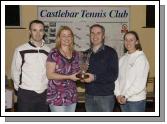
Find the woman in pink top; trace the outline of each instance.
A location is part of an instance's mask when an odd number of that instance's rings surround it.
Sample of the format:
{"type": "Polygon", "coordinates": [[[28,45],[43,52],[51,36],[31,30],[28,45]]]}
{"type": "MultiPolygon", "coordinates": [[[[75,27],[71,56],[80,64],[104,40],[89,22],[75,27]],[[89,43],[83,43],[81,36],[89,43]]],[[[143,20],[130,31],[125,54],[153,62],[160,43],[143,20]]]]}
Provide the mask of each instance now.
{"type": "Polygon", "coordinates": [[[80,69],[79,66],[79,56],[77,52],[73,50],[74,40],[74,35],[72,31],[69,27],[65,26],[61,26],[57,34],[56,41],[56,47],[50,51],[47,61],[47,76],[49,80],[47,92],[47,101],[49,104],[50,110],[53,112],[75,112],[76,105],[77,101],[77,92],[76,83],[75,81],[79,80],[76,76],[76,75],[80,69]]]}

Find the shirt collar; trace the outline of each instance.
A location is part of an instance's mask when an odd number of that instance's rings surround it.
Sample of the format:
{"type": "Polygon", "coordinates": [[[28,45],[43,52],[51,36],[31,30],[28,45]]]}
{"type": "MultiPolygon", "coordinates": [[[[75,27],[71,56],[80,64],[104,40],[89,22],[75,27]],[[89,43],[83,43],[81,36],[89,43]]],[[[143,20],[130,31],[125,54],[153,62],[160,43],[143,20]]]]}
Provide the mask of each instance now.
{"type": "MultiPolygon", "coordinates": [[[[38,46],[34,45],[33,41],[31,40],[28,42],[30,46],[31,45],[32,47],[36,47],[38,46]]],[[[44,45],[44,40],[42,40],[42,44],[41,47],[45,46],[44,45]]]]}
{"type": "MultiPolygon", "coordinates": [[[[101,46],[96,52],[97,53],[105,49],[105,45],[103,43],[101,46]]],[[[93,52],[94,54],[92,46],[90,49],[92,53],[93,52]]]]}

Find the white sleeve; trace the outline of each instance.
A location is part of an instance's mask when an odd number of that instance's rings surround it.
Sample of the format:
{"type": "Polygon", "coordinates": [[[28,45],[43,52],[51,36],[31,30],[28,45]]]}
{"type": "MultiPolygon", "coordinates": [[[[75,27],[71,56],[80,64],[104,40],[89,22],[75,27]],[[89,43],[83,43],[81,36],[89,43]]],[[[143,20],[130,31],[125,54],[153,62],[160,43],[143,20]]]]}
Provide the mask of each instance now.
{"type": "Polygon", "coordinates": [[[119,86],[120,88],[118,78],[115,82],[115,87],[114,92],[115,96],[116,96],[120,95],[119,86]]]}
{"type": "Polygon", "coordinates": [[[120,66],[122,63],[123,58],[122,56],[119,60],[119,66],[118,77],[116,81],[115,82],[115,87],[114,92],[115,96],[119,96],[121,94],[120,91],[121,93],[120,88],[120,83],[119,79],[120,73],[120,66]]]}
{"type": "MultiPolygon", "coordinates": [[[[120,94],[120,82],[119,81],[120,71],[118,73],[118,77],[116,81],[115,82],[115,87],[114,92],[115,96],[121,95],[120,94]]],[[[120,66],[122,62],[122,57],[119,61],[119,70],[120,70],[120,66]]]]}
{"type": "Polygon", "coordinates": [[[11,72],[11,76],[14,82],[14,87],[17,91],[18,89],[18,88],[20,81],[21,67],[21,65],[22,61],[21,56],[18,50],[16,49],[14,53],[13,60],[12,61],[11,72]]]}
{"type": "Polygon", "coordinates": [[[141,56],[143,57],[139,57],[136,61],[134,67],[135,65],[135,73],[134,71],[135,77],[136,75],[134,82],[133,80],[133,84],[129,87],[125,93],[125,97],[128,98],[133,95],[137,94],[144,90],[146,86],[147,78],[149,69],[149,65],[147,59],[146,60],[145,56],[141,56]]]}

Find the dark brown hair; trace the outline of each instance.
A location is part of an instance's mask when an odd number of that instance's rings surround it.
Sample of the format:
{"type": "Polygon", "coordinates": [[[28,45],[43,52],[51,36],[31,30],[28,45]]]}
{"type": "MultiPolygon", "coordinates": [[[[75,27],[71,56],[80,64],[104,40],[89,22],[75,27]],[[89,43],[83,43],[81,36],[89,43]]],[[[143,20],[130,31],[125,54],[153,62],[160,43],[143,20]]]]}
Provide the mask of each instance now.
{"type": "MultiPolygon", "coordinates": [[[[96,24],[95,24],[91,26],[90,29],[90,34],[92,29],[92,28],[97,27],[99,27],[102,31],[103,35],[105,35],[105,29],[102,25],[96,24]]],[[[104,43],[105,39],[105,37],[102,42],[104,43]]],[[[92,42],[91,45],[92,47],[92,42]]]]}
{"type": "MultiPolygon", "coordinates": [[[[31,28],[32,24],[36,23],[37,24],[42,24],[44,29],[45,27],[45,26],[43,22],[39,20],[32,20],[29,24],[29,30],[31,30],[31,28]]],[[[29,35],[29,40],[31,37],[31,35],[29,35]]],[[[45,35],[44,33],[43,39],[44,39],[45,35]]]]}
{"type": "Polygon", "coordinates": [[[42,21],[38,20],[34,20],[30,22],[29,26],[29,30],[31,30],[31,28],[32,24],[37,23],[38,24],[42,24],[44,28],[44,23],[42,21]]]}
{"type": "MultiPolygon", "coordinates": [[[[138,32],[133,31],[129,31],[127,32],[126,32],[123,38],[125,41],[125,38],[127,34],[131,34],[135,36],[135,37],[138,42],[139,43],[135,45],[136,50],[137,50],[141,51],[142,49],[140,42],[139,37],[137,33],[138,32]]],[[[125,53],[127,51],[125,47],[125,53]]]]}
{"type": "Polygon", "coordinates": [[[101,28],[101,29],[104,35],[105,33],[105,29],[102,25],[96,24],[95,24],[91,26],[90,29],[90,33],[91,33],[92,28],[97,27],[101,28]]]}

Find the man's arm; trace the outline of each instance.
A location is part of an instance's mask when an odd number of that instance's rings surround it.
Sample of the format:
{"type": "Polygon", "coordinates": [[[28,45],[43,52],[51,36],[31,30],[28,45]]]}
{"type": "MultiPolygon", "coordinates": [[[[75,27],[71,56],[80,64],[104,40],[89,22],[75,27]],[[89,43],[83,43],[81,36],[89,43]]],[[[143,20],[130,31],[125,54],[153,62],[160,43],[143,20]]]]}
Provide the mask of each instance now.
{"type": "Polygon", "coordinates": [[[95,72],[92,74],[93,73],[88,73],[90,78],[86,79],[85,82],[91,82],[95,80],[100,83],[111,82],[115,82],[116,78],[117,80],[118,74],[118,57],[116,52],[115,50],[110,54],[109,55],[111,59],[110,59],[106,62],[107,66],[107,70],[105,72],[101,72],[97,71],[99,72],[95,72]]]}
{"type": "Polygon", "coordinates": [[[104,72],[95,72],[95,74],[94,74],[96,77],[97,82],[103,83],[101,82],[105,83],[106,82],[115,82],[116,78],[117,80],[118,74],[118,58],[117,54],[115,50],[114,50],[109,54],[110,58],[111,59],[108,59],[107,63],[106,61],[107,66],[107,70],[104,72]]]}
{"type": "Polygon", "coordinates": [[[20,81],[21,67],[21,65],[22,61],[21,56],[18,50],[16,49],[14,53],[13,60],[12,61],[11,72],[11,76],[14,82],[14,87],[17,91],[18,89],[18,88],[20,81]]]}

